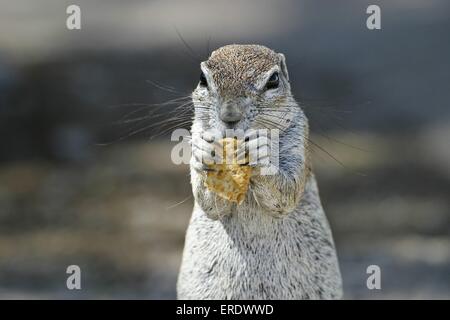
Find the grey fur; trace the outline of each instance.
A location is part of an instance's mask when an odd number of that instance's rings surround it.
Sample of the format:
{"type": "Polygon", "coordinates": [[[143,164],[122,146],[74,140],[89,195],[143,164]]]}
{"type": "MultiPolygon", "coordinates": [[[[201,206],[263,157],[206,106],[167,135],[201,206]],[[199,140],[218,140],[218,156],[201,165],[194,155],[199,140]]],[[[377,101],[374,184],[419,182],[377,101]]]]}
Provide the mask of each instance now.
{"type": "Polygon", "coordinates": [[[191,160],[191,181],[195,202],[193,213],[187,232],[183,258],[177,285],[178,298],[183,299],[334,299],[342,297],[342,283],[334,244],[329,226],[321,205],[315,179],[311,169],[308,144],[308,122],[303,112],[292,96],[284,56],[265,47],[252,45],[233,45],[223,47],[214,52],[208,61],[202,64],[202,70],[207,73],[209,89],[197,87],[193,94],[195,116],[192,128],[193,133],[213,129],[223,131],[226,127],[219,119],[221,105],[231,101],[243,107],[244,118],[234,128],[243,130],[274,127],[280,129],[279,159],[280,169],[276,175],[267,176],[253,175],[245,201],[239,205],[223,200],[204,187],[205,172],[193,156],[191,160]],[[273,70],[280,72],[280,87],[269,92],[264,91],[264,83],[273,70]]]}

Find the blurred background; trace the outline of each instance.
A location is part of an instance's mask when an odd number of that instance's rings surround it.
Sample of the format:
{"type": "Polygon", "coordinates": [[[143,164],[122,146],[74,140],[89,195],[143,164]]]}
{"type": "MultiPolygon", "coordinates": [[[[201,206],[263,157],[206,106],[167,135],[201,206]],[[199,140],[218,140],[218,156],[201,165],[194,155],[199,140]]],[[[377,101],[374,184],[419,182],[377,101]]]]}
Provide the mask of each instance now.
{"type": "Polygon", "coordinates": [[[351,299],[450,298],[450,41],[450,2],[443,0],[342,0],[302,0],[194,1],[94,0],[60,1],[0,0],[0,298],[101,298],[175,299],[175,286],[186,229],[193,205],[187,166],[172,165],[170,133],[174,127],[189,126],[177,120],[177,101],[167,102],[188,95],[198,82],[199,64],[211,50],[229,43],[259,43],[285,54],[295,95],[304,105],[311,124],[314,143],[314,164],[323,203],[333,229],[344,281],[345,297],[351,299]],[[66,287],[66,267],[73,264],[80,265],[82,272],[82,290],[69,291],[66,287]],[[366,9],[371,3],[381,6],[381,30],[371,31],[366,28],[366,9]],[[71,3],[81,6],[81,30],[67,30],[66,9],[71,3]],[[368,290],[366,268],[372,264],[380,265],[382,290],[368,290]]]}

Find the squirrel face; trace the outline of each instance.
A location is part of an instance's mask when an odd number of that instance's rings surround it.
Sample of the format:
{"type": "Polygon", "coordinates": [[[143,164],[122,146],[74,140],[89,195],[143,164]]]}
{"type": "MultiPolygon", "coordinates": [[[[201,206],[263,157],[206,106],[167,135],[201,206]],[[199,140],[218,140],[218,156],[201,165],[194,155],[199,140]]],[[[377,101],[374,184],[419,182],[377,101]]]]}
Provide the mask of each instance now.
{"type": "Polygon", "coordinates": [[[192,95],[195,111],[194,124],[200,125],[203,130],[210,129],[220,130],[233,129],[271,129],[275,128],[283,130],[288,127],[295,113],[301,111],[291,94],[288,74],[284,55],[276,52],[266,47],[258,45],[228,45],[215,50],[207,61],[201,63],[201,71],[200,80],[192,95]]]}

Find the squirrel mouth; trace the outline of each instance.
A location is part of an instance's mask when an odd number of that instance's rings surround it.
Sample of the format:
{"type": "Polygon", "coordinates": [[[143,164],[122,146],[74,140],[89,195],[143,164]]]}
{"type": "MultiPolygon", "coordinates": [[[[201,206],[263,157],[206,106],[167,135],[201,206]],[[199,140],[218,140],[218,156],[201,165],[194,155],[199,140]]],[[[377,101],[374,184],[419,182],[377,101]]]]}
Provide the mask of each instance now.
{"type": "Polygon", "coordinates": [[[236,120],[238,121],[233,121],[223,122],[226,128],[228,129],[232,129],[236,127],[240,121],[241,120],[236,120]]]}

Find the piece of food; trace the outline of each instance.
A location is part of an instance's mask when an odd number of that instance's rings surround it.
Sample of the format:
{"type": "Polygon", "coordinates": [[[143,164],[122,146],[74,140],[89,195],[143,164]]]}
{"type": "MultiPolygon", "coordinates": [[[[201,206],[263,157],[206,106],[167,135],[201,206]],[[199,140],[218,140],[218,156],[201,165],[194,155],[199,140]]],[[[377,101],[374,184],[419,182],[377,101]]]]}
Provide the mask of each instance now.
{"type": "Polygon", "coordinates": [[[224,199],[240,204],[245,198],[249,185],[252,168],[246,165],[239,164],[237,160],[236,150],[239,143],[237,139],[230,138],[226,138],[219,141],[223,148],[223,163],[209,165],[210,168],[215,169],[215,171],[208,171],[205,183],[206,187],[224,199]]]}

